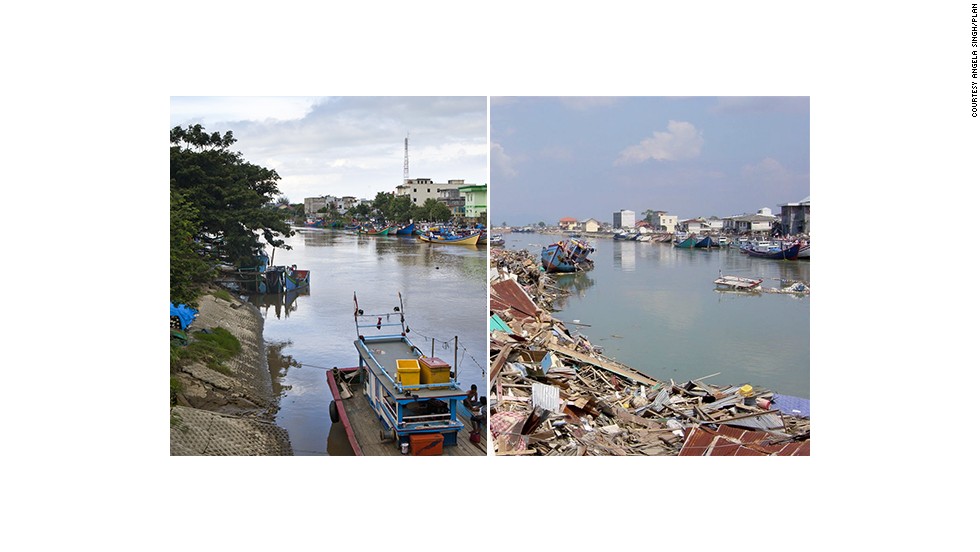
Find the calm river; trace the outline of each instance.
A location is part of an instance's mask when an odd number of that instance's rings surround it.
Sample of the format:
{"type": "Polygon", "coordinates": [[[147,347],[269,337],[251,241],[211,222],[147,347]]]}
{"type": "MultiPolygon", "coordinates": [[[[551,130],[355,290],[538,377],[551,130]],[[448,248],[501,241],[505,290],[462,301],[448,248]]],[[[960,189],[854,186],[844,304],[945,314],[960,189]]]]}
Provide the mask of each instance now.
{"type": "Polygon", "coordinates": [[[482,394],[486,395],[487,329],[486,247],[428,244],[409,237],[367,237],[338,230],[298,229],[297,235],[286,239],[292,250],[276,249],[272,264],[312,270],[309,292],[276,300],[268,296],[251,298],[265,318],[264,337],[268,349],[281,352],[283,362],[270,358],[271,368],[279,371],[280,409],[275,422],[288,431],[296,455],[349,455],[351,450],[341,427],[331,428],[328,406],[332,398],[324,373],[328,368],[356,366],[359,361],[353,345],[356,335],[353,315],[355,291],[360,307],[367,313],[387,313],[398,305],[398,293],[402,294],[410,339],[428,355],[434,348],[435,356],[453,365],[454,337],[458,337],[458,378],[464,389],[475,383],[482,394]]]}
{"type": "MultiPolygon", "coordinates": [[[[753,258],[740,253],[736,247],[707,250],[675,248],[670,244],[607,239],[593,240],[595,268],[590,272],[557,276],[558,284],[574,293],[561,303],[557,315],[571,331],[578,331],[604,349],[604,353],[655,378],[684,381],[721,372],[705,381],[716,385],[749,384],[785,394],[810,398],[810,298],[793,295],[718,292],[713,282],[721,274],[764,278],[762,287],[783,287],[781,280],[810,282],[810,261],[779,261],[753,258]],[[573,319],[588,326],[572,324],[573,319]]],[[[528,249],[539,256],[541,248],[561,238],[551,234],[504,234],[507,249],[528,249]]]]}

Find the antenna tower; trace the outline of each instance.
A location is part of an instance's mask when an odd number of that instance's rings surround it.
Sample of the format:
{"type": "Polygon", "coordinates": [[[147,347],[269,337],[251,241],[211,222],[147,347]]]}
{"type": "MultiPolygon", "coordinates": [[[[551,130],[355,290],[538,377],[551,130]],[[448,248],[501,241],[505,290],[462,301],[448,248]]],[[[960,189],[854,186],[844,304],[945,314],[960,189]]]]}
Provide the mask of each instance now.
{"type": "Polygon", "coordinates": [[[408,145],[408,134],[405,139],[405,147],[404,170],[404,184],[407,184],[409,179],[409,168],[408,145]]]}

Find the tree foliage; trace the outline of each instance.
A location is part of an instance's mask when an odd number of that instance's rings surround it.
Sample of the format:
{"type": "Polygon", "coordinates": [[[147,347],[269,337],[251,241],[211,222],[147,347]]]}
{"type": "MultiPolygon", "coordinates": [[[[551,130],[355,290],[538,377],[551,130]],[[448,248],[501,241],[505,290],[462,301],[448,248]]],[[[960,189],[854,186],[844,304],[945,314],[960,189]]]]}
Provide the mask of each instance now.
{"type": "Polygon", "coordinates": [[[240,153],[228,149],[236,141],[231,132],[207,134],[200,124],[186,128],[176,127],[171,130],[171,186],[197,210],[200,223],[196,237],[203,241],[212,241],[221,260],[235,265],[250,263],[262,246],[259,236],[272,247],[286,247],[281,237],[293,235],[281,211],[274,208],[276,198],[279,194],[277,183],[280,177],[275,171],[246,162],[240,153]]]}
{"type": "Polygon", "coordinates": [[[195,239],[200,227],[197,209],[178,192],[171,187],[170,210],[171,237],[170,250],[170,299],[176,304],[182,303],[196,307],[197,287],[212,278],[214,272],[202,251],[203,245],[195,239]]]}
{"type": "Polygon", "coordinates": [[[211,267],[222,261],[236,266],[254,264],[254,256],[263,248],[262,241],[274,247],[288,248],[282,238],[293,234],[285,218],[284,210],[276,209],[279,176],[276,172],[245,161],[240,153],[229,150],[236,141],[231,133],[207,133],[201,125],[194,125],[187,128],[175,127],[170,131],[171,224],[171,299],[187,303],[187,288],[206,279],[204,267],[211,267]]]}

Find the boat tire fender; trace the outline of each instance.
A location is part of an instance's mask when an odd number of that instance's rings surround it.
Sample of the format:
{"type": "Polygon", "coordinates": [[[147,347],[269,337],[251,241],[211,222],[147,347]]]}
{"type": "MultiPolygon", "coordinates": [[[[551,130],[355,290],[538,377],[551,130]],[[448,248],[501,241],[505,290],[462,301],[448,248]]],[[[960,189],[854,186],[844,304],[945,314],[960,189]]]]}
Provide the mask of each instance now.
{"type": "Polygon", "coordinates": [[[338,423],[340,420],[339,411],[335,401],[331,400],[329,407],[329,412],[330,418],[332,423],[338,423]]]}

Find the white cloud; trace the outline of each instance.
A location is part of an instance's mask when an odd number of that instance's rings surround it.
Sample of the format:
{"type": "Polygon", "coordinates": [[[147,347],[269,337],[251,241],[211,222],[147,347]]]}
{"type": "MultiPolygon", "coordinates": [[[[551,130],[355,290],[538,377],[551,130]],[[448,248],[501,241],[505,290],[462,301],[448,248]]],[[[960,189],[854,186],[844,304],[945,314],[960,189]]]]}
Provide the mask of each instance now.
{"type": "Polygon", "coordinates": [[[489,151],[491,167],[491,174],[495,173],[494,169],[499,169],[502,174],[507,178],[511,178],[517,175],[512,158],[505,153],[502,146],[499,143],[491,142],[489,151]]]}
{"type": "Polygon", "coordinates": [[[628,147],[621,152],[614,165],[622,165],[640,163],[650,159],[661,161],[670,161],[697,157],[700,153],[704,140],[699,130],[692,123],[670,120],[666,131],[655,131],[652,137],[644,139],[640,143],[628,147]]]}
{"type": "Polygon", "coordinates": [[[745,165],[742,169],[742,176],[748,179],[762,181],[766,183],[779,183],[788,181],[793,178],[792,174],[780,163],[776,160],[770,157],[766,157],[758,163],[751,165],[745,165]]]}

